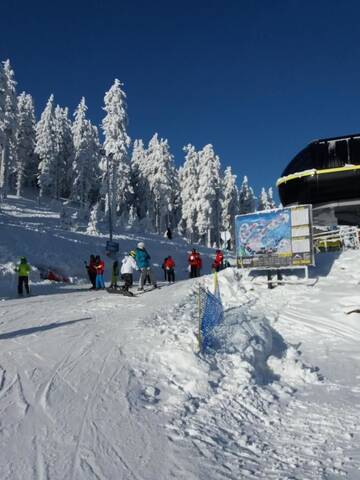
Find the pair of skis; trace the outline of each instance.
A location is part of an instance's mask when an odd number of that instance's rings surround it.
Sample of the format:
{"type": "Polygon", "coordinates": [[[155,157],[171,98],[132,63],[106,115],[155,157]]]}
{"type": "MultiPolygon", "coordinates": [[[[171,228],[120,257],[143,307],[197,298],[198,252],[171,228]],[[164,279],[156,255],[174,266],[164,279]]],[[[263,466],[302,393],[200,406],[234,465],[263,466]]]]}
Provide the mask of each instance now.
{"type": "Polygon", "coordinates": [[[135,292],[137,293],[135,294],[128,290],[126,290],[120,287],[121,288],[114,289],[116,288],[108,288],[106,289],[108,293],[115,294],[119,294],[124,296],[133,297],[155,290],[159,289],[161,287],[155,287],[149,288],[135,292]]]}

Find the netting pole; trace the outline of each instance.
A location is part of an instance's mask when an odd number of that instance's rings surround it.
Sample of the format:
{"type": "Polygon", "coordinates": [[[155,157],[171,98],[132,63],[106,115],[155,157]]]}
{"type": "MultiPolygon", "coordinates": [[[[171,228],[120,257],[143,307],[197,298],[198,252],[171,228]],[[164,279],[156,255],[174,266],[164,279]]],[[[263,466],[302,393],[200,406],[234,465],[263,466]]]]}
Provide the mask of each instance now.
{"type": "Polygon", "coordinates": [[[217,273],[215,270],[214,275],[214,293],[215,295],[218,285],[218,280],[217,273]]]}
{"type": "Polygon", "coordinates": [[[198,337],[198,341],[200,352],[201,350],[201,288],[199,283],[198,288],[198,294],[197,292],[198,300],[198,337]]]}

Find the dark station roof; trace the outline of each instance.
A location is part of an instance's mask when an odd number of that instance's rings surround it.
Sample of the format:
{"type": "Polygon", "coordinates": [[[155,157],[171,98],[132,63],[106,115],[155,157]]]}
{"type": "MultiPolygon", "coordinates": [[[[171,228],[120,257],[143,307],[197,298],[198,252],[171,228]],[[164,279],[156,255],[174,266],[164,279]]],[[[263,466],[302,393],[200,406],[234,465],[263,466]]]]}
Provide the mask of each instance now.
{"type": "Polygon", "coordinates": [[[306,170],[315,169],[320,170],[332,168],[342,167],[346,165],[360,165],[360,133],[354,134],[327,138],[319,139],[312,142],[297,154],[290,162],[281,175],[282,177],[306,170]]]}

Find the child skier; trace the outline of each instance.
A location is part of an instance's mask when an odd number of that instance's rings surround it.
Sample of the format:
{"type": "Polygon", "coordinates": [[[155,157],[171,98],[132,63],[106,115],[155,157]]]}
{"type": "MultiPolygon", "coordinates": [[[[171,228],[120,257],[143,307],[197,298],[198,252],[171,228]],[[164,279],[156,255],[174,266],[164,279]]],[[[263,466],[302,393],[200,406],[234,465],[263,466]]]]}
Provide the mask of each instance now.
{"type": "Polygon", "coordinates": [[[95,264],[96,270],[96,289],[105,289],[104,279],[103,277],[104,273],[105,265],[103,260],[101,260],[100,256],[96,256],[95,260],[96,262],[96,266],[95,264]]]}
{"type": "Polygon", "coordinates": [[[25,285],[25,288],[27,295],[30,295],[29,284],[29,274],[31,270],[30,266],[27,262],[26,257],[21,257],[20,262],[20,264],[16,266],[16,271],[18,274],[18,296],[23,295],[23,285],[25,285]]]}
{"type": "Polygon", "coordinates": [[[169,283],[174,282],[175,282],[175,273],[174,269],[175,267],[175,263],[172,257],[170,256],[168,256],[164,262],[164,266],[167,279],[169,283]]]}
{"type": "Polygon", "coordinates": [[[118,289],[116,288],[118,287],[117,282],[119,274],[119,269],[118,260],[115,260],[113,263],[112,268],[112,273],[110,288],[118,289]]]}
{"type": "Polygon", "coordinates": [[[197,249],[193,249],[188,258],[189,268],[190,274],[190,278],[194,278],[200,276],[200,272],[202,265],[202,261],[200,255],[196,250],[197,249]]]}
{"type": "Polygon", "coordinates": [[[212,265],[212,270],[218,272],[222,269],[223,269],[223,264],[224,256],[222,251],[218,249],[217,251],[216,249],[216,255],[214,261],[212,265]]]}
{"type": "Polygon", "coordinates": [[[133,274],[134,270],[137,270],[137,264],[135,260],[136,252],[132,250],[129,254],[125,255],[125,256],[122,261],[121,272],[121,278],[125,281],[124,285],[122,289],[132,295],[132,294],[129,290],[129,289],[133,284],[133,274]]]}

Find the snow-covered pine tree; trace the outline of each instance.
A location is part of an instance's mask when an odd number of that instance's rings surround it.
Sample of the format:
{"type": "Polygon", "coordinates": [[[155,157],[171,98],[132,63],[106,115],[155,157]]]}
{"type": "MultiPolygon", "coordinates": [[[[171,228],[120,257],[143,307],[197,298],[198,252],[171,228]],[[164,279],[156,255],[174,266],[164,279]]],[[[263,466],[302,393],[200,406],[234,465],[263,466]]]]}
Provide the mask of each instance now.
{"type": "Polygon", "coordinates": [[[99,233],[98,229],[98,225],[102,218],[101,206],[100,201],[96,203],[95,203],[91,210],[90,215],[90,217],[87,229],[87,233],[91,235],[96,235],[99,233]]]}
{"type": "Polygon", "coordinates": [[[60,196],[62,197],[69,198],[71,191],[73,179],[74,144],[73,143],[72,126],[71,121],[68,117],[68,107],[63,108],[57,105],[55,109],[55,119],[56,125],[58,158],[57,162],[60,175],[60,196]]]}
{"type": "Polygon", "coordinates": [[[197,226],[201,240],[209,246],[212,246],[215,242],[218,246],[220,243],[220,228],[221,224],[220,219],[221,211],[221,207],[220,203],[222,194],[221,188],[220,159],[215,153],[212,145],[208,143],[199,153],[199,174],[198,209],[197,226]]]}
{"type": "Polygon", "coordinates": [[[6,198],[8,192],[10,187],[10,177],[15,171],[16,152],[15,148],[17,123],[17,108],[16,85],[14,74],[8,59],[0,65],[0,198],[6,198]]]}
{"type": "Polygon", "coordinates": [[[50,95],[47,104],[36,127],[36,143],[35,152],[40,158],[38,179],[40,188],[40,196],[49,196],[58,199],[60,198],[60,180],[61,170],[58,165],[58,146],[57,123],[55,117],[54,96],[50,95]]]}
{"type": "Polygon", "coordinates": [[[267,195],[268,197],[269,209],[274,209],[276,208],[276,204],[273,198],[273,190],[271,186],[268,190],[267,195]]]}
{"type": "Polygon", "coordinates": [[[102,122],[102,127],[105,138],[104,144],[105,154],[100,164],[101,169],[103,173],[103,186],[101,193],[105,199],[106,211],[111,205],[111,213],[114,219],[115,212],[126,221],[131,203],[133,194],[131,182],[130,167],[128,155],[128,149],[130,145],[130,138],[127,133],[128,120],[126,100],[126,95],[119,80],[115,79],[114,83],[110,89],[105,95],[103,108],[106,114],[102,122]]]}
{"type": "Polygon", "coordinates": [[[239,192],[239,214],[246,214],[254,212],[256,209],[256,200],[253,189],[249,185],[247,176],[244,176],[239,192]]]}
{"type": "Polygon", "coordinates": [[[167,227],[175,228],[178,220],[179,190],[178,175],[170,149],[167,140],[159,139],[156,132],[149,143],[147,151],[147,167],[143,169],[143,174],[147,176],[151,199],[151,203],[149,211],[153,226],[157,233],[163,233],[167,227]]]}
{"type": "Polygon", "coordinates": [[[186,153],[185,160],[183,165],[179,170],[179,178],[181,202],[181,218],[179,228],[181,231],[191,243],[198,240],[198,235],[197,225],[198,205],[199,173],[199,155],[194,146],[190,144],[182,148],[186,153]]]}
{"type": "MultiPolygon", "coordinates": [[[[231,237],[231,243],[234,244],[234,227],[235,215],[238,214],[238,190],[236,184],[236,175],[232,175],[232,171],[230,166],[225,169],[224,176],[222,180],[222,189],[221,210],[222,230],[225,232],[229,232],[231,237]]],[[[228,236],[225,241],[230,240],[228,236]]]]}
{"type": "Polygon", "coordinates": [[[270,209],[267,192],[266,191],[264,187],[263,187],[261,191],[258,203],[258,211],[268,210],[270,209]]]}
{"type": "Polygon", "coordinates": [[[99,187],[99,173],[100,148],[97,129],[86,117],[87,107],[83,96],[74,114],[75,119],[73,123],[72,128],[74,147],[74,154],[73,171],[74,177],[71,195],[72,199],[79,203],[81,212],[87,211],[90,205],[95,201],[99,187]]]}
{"type": "Polygon", "coordinates": [[[23,92],[18,96],[17,103],[17,120],[18,126],[16,134],[16,193],[18,196],[22,195],[24,186],[35,187],[37,182],[37,175],[38,159],[34,152],[36,140],[35,117],[33,101],[31,95],[23,92]]]}
{"type": "Polygon", "coordinates": [[[150,193],[149,184],[147,179],[149,174],[148,166],[147,164],[148,160],[147,153],[142,140],[140,139],[134,141],[131,162],[131,179],[134,193],[133,200],[133,205],[136,211],[136,215],[139,220],[143,220],[148,214],[148,208],[150,201],[150,193]]]}

